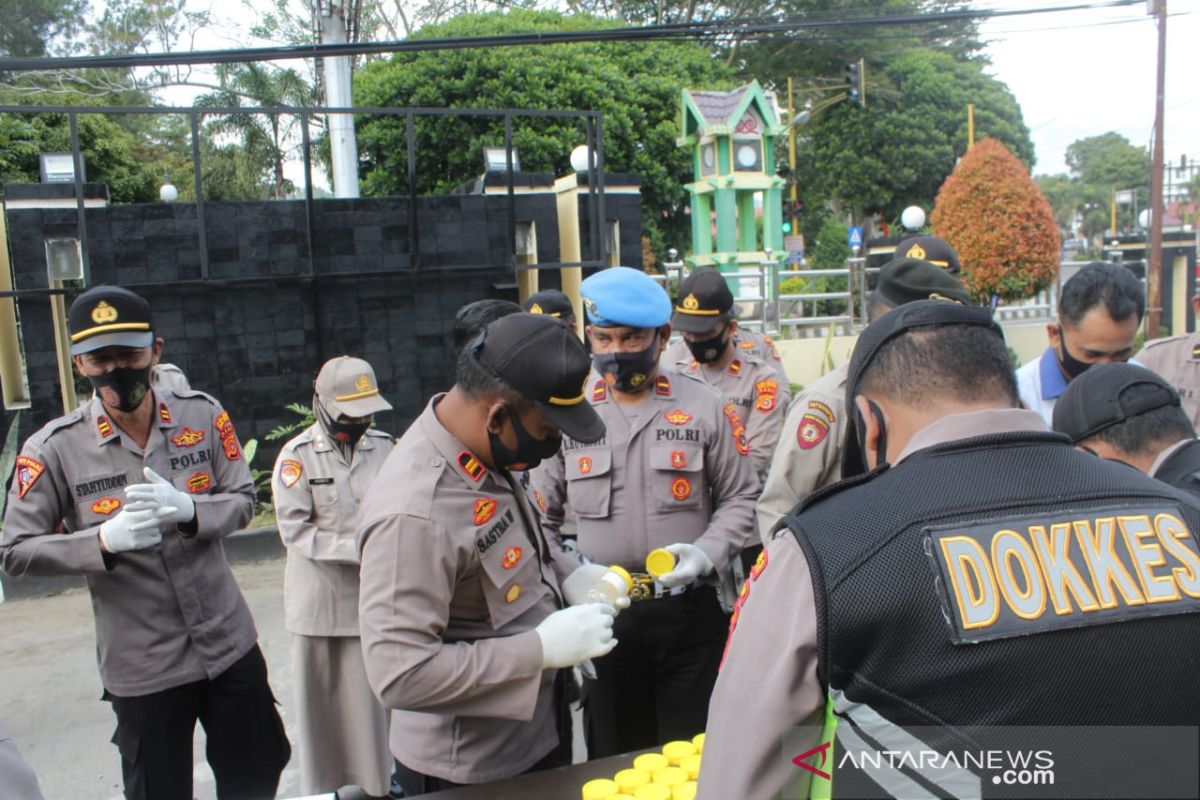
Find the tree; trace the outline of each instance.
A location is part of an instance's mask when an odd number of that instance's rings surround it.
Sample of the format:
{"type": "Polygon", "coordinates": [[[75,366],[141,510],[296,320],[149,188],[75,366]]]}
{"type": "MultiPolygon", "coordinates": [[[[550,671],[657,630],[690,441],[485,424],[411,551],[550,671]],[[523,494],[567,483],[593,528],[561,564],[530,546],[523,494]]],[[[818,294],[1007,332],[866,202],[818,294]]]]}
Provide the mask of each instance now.
{"type": "Polygon", "coordinates": [[[963,265],[962,279],[975,298],[986,300],[995,294],[1008,302],[1030,297],[1050,285],[1058,275],[1060,240],[1052,209],[1023,164],[997,140],[989,138],[978,143],[962,159],[940,189],[931,218],[933,233],[947,240],[957,251],[963,265]]]}
{"type": "MultiPolygon", "coordinates": [[[[642,178],[643,223],[657,251],[688,239],[689,221],[682,212],[686,202],[684,184],[692,179],[689,152],[676,146],[679,93],[684,87],[725,88],[732,85],[731,74],[703,47],[689,43],[640,42],[555,45],[527,48],[482,49],[398,54],[386,61],[366,65],[355,77],[355,103],[370,106],[595,110],[602,112],[606,170],[635,173],[642,178]]],[[[421,117],[417,121],[417,193],[441,193],[481,174],[483,147],[504,145],[503,121],[498,118],[421,117]]],[[[364,194],[380,195],[408,192],[404,119],[376,116],[358,120],[364,194]]],[[[422,28],[415,39],[613,27],[616,23],[588,16],[565,16],[556,12],[515,10],[507,14],[464,15],[444,24],[422,28]]],[[[581,121],[526,117],[513,119],[514,139],[524,171],[567,172],[571,150],[586,140],[581,121]]]]}
{"type": "Polygon", "coordinates": [[[1067,147],[1065,160],[1073,175],[1085,184],[1112,189],[1148,189],[1150,172],[1150,157],[1146,149],[1132,145],[1127,138],[1115,131],[1078,140],[1067,147]]]}

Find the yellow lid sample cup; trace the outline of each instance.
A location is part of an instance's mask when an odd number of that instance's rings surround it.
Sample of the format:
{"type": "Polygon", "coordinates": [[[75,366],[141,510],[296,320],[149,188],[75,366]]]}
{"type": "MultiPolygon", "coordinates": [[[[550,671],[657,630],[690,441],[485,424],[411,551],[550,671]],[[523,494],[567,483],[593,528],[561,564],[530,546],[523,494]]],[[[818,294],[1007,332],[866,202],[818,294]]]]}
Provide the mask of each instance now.
{"type": "Polygon", "coordinates": [[[705,733],[702,732],[693,737],[692,742],[695,746],[698,753],[702,754],[704,745],[705,733]]]}
{"type": "Polygon", "coordinates": [[[616,797],[618,793],[618,786],[614,781],[607,779],[594,779],[584,784],[582,788],[582,800],[609,800],[616,797]]]}
{"type": "Polygon", "coordinates": [[[672,741],[664,745],[662,752],[672,766],[680,766],[684,758],[696,754],[697,750],[695,745],[691,742],[687,741],[672,741]]]}
{"type": "Polygon", "coordinates": [[[669,786],[658,784],[648,784],[635,789],[634,796],[635,800],[672,800],[672,791],[669,786]]]}
{"type": "Polygon", "coordinates": [[[664,549],[660,548],[652,551],[646,556],[646,569],[653,577],[658,578],[674,570],[676,561],[675,556],[670,552],[664,549]]]}
{"type": "Polygon", "coordinates": [[[686,771],[678,767],[667,767],[657,771],[653,775],[653,783],[669,786],[673,786],[684,783],[688,781],[688,775],[686,771]]]}
{"type": "Polygon", "coordinates": [[[660,770],[670,766],[669,762],[666,757],[658,753],[646,753],[635,758],[633,766],[636,769],[651,775],[660,770]]]}
{"type": "Polygon", "coordinates": [[[614,780],[617,785],[619,790],[627,794],[632,793],[636,788],[651,783],[651,778],[649,774],[639,769],[629,769],[621,770],[614,776],[614,780]]]}
{"type": "Polygon", "coordinates": [[[694,781],[698,780],[701,764],[701,755],[695,754],[687,757],[682,760],[680,767],[687,772],[690,780],[694,781]]]}
{"type": "Polygon", "coordinates": [[[694,782],[690,781],[685,783],[674,786],[673,789],[672,800],[694,800],[698,790],[698,785],[694,782]]]}

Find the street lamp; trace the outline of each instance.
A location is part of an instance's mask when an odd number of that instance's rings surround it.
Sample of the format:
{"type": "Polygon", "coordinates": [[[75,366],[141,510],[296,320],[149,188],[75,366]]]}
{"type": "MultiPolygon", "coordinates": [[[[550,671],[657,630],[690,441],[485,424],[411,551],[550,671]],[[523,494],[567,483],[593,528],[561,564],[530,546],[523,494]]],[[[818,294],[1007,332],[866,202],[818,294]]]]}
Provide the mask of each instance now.
{"type": "Polygon", "coordinates": [[[910,231],[916,232],[924,226],[926,219],[926,215],[924,211],[920,206],[913,205],[904,209],[901,215],[901,223],[904,228],[910,231]]]}
{"type": "Polygon", "coordinates": [[[178,197],[178,190],[167,178],[160,188],[159,193],[160,199],[165,203],[173,203],[178,197]]]}

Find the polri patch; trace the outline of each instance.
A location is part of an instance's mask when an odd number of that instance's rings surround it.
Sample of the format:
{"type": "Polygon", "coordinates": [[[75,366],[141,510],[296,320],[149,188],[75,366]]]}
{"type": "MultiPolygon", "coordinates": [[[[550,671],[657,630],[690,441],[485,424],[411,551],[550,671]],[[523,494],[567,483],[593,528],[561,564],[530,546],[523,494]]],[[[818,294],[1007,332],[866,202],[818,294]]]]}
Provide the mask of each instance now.
{"type": "Polygon", "coordinates": [[[92,504],[91,509],[94,513],[102,515],[108,515],[119,509],[122,504],[119,499],[111,497],[105,497],[96,501],[92,504]]]}
{"type": "Polygon", "coordinates": [[[190,448],[204,441],[206,435],[203,430],[194,430],[186,426],[179,435],[170,438],[172,442],[176,447],[185,448],[190,448]]]}
{"type": "Polygon", "coordinates": [[[18,499],[23,499],[45,471],[45,465],[30,457],[22,455],[16,459],[15,474],[18,492],[18,499]]]}
{"type": "Polygon", "coordinates": [[[812,449],[821,443],[826,437],[829,431],[829,426],[822,420],[815,415],[806,413],[803,417],[797,432],[797,444],[802,449],[812,449]]]}
{"type": "Polygon", "coordinates": [[[496,514],[498,507],[497,500],[487,497],[478,499],[475,503],[473,513],[473,518],[475,526],[481,526],[489,522],[496,514]]]}
{"type": "Polygon", "coordinates": [[[288,459],[281,462],[279,475],[280,481],[285,488],[290,488],[296,484],[302,475],[303,467],[302,463],[296,460],[288,459]]]}
{"type": "Polygon", "coordinates": [[[193,494],[197,494],[207,491],[212,485],[212,476],[207,472],[203,471],[199,471],[192,474],[187,480],[188,491],[193,494]]]}

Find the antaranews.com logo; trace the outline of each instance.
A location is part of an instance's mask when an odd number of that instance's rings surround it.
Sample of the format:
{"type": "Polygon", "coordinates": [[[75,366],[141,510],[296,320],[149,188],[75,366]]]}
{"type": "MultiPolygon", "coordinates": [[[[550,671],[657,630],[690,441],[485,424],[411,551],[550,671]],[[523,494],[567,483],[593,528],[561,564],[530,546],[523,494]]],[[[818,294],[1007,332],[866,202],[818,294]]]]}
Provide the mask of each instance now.
{"type": "MultiPolygon", "coordinates": [[[[883,770],[894,771],[906,770],[939,783],[954,773],[972,772],[989,780],[995,785],[1018,786],[1053,786],[1055,781],[1054,758],[1051,750],[964,750],[943,752],[932,750],[862,750],[846,749],[840,753],[835,767],[839,771],[853,769],[871,773],[883,770]]],[[[794,765],[813,774],[817,779],[832,780],[832,775],[827,769],[830,765],[833,741],[827,741],[792,758],[794,765]]]]}

